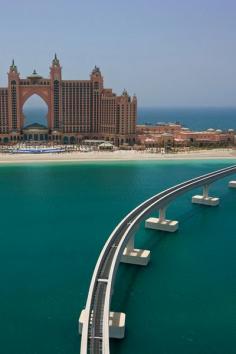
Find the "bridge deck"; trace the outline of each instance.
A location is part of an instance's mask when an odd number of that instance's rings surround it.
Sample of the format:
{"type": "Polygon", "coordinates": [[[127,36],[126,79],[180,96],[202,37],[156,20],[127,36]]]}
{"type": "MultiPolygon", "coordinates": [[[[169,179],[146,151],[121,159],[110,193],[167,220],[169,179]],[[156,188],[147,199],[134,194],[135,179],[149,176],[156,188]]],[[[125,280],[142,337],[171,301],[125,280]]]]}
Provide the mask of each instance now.
{"type": "Polygon", "coordinates": [[[163,208],[178,196],[194,188],[211,183],[219,179],[227,176],[236,173],[236,166],[231,166],[187,181],[170,188],[154,196],[143,203],[136,208],[127,215],[114,230],[107,241],[101,253],[95,268],[90,286],[89,293],[85,310],[87,315],[83,327],[81,345],[81,354],[109,354],[109,320],[110,302],[112,294],[112,287],[114,282],[117,269],[122,253],[126,245],[140,223],[155,208],[163,208]]]}

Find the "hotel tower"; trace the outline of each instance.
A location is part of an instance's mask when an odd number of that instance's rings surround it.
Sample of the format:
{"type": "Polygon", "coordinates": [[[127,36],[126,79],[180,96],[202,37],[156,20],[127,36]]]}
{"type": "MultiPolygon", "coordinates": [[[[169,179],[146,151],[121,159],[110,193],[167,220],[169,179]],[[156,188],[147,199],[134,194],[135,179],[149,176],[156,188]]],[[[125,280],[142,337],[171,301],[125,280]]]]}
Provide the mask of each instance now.
{"type": "Polygon", "coordinates": [[[93,139],[106,140],[118,145],[126,143],[131,144],[135,143],[137,111],[137,101],[136,96],[130,97],[125,89],[120,97],[118,96],[109,89],[104,88],[103,77],[99,68],[95,66],[90,76],[90,80],[62,80],[62,68],[56,54],[51,65],[49,78],[44,78],[35,71],[25,79],[21,79],[16,65],[13,60],[8,73],[8,87],[4,88],[0,88],[0,143],[4,143],[22,141],[52,141],[62,143],[74,143],[79,142],[85,139],[93,139]],[[47,122],[47,126],[43,126],[39,124],[33,124],[26,127],[23,111],[23,107],[25,103],[31,96],[36,94],[44,100],[48,107],[47,122]]]}

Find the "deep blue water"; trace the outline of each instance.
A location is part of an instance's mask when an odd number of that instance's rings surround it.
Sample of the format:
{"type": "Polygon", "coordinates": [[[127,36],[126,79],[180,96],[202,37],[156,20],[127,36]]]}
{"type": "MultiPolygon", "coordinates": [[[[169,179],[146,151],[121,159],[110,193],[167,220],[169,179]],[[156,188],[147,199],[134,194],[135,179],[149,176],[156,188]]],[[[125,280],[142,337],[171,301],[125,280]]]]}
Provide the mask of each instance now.
{"type": "MultiPolygon", "coordinates": [[[[77,333],[77,321],[81,310],[84,306],[93,269],[101,248],[112,230],[124,215],[138,204],[159,191],[189,178],[230,165],[236,161],[168,161],[121,163],[83,163],[23,165],[0,166],[0,213],[1,217],[0,240],[0,331],[1,354],[79,354],[80,339],[77,333]]],[[[180,229],[175,235],[145,229],[142,224],[136,238],[137,247],[151,249],[151,262],[147,268],[121,264],[117,276],[111,310],[123,311],[127,314],[126,337],[123,341],[112,341],[111,354],[235,354],[236,312],[236,259],[235,255],[236,243],[235,223],[236,191],[227,188],[228,177],[214,184],[209,192],[221,198],[221,206],[214,208],[191,205],[191,198],[198,190],[183,195],[170,205],[167,216],[180,221],[180,229]]]]}
{"type": "Polygon", "coordinates": [[[139,108],[138,115],[138,123],[150,123],[154,124],[158,122],[179,122],[185,126],[191,129],[196,130],[202,130],[210,128],[221,129],[225,130],[231,128],[236,129],[236,107],[234,108],[139,108]]]}
{"type": "MultiPolygon", "coordinates": [[[[232,128],[236,129],[236,108],[144,108],[140,107],[138,111],[138,123],[150,123],[154,124],[158,122],[174,122],[178,121],[184,125],[194,130],[203,130],[209,128],[224,129],[228,129],[232,128]]],[[[39,108],[31,108],[27,107],[24,112],[26,117],[26,125],[36,122],[47,125],[46,117],[47,111],[46,113],[45,107],[39,108]]]]}

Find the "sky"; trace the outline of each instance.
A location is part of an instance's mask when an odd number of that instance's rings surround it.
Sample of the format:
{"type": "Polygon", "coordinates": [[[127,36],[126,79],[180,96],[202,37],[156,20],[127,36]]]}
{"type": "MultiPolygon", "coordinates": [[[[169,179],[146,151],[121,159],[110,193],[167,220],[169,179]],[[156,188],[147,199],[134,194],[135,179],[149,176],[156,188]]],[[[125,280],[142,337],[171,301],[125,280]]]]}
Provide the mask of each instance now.
{"type": "Polygon", "coordinates": [[[236,106],[236,0],[131,0],[127,1],[97,0],[51,0],[19,0],[0,0],[0,86],[5,86],[7,82],[7,72],[13,57],[23,78],[35,69],[43,76],[48,77],[50,64],[55,52],[58,54],[63,70],[63,79],[87,79],[94,65],[99,66],[104,77],[105,86],[120,94],[125,87],[130,94],[136,93],[140,106],[166,107],[189,106],[236,106]]]}

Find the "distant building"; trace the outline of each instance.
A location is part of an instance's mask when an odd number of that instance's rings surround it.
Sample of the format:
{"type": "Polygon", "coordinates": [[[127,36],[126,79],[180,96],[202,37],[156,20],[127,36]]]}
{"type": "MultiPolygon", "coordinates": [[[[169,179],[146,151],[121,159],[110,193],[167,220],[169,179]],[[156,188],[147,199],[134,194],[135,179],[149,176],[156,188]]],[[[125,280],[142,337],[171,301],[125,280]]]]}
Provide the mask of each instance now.
{"type": "Polygon", "coordinates": [[[209,146],[209,145],[217,147],[217,146],[234,145],[236,142],[236,137],[235,133],[233,129],[229,129],[228,131],[224,132],[220,130],[209,129],[206,131],[193,131],[178,124],[168,123],[169,124],[146,125],[137,125],[136,129],[137,135],[137,143],[146,147],[155,147],[178,146],[209,146]]]}
{"type": "Polygon", "coordinates": [[[179,132],[184,128],[179,124],[169,123],[167,124],[163,124],[149,125],[145,124],[141,125],[137,125],[136,132],[137,130],[137,134],[158,134],[167,133],[174,134],[179,132]]]}
{"type": "Polygon", "coordinates": [[[74,143],[79,142],[84,139],[97,139],[106,140],[118,145],[125,143],[134,144],[136,136],[137,104],[136,96],[130,97],[125,89],[121,97],[113,93],[111,89],[105,89],[103,85],[103,78],[99,68],[95,66],[90,76],[90,80],[62,80],[62,68],[56,54],[50,69],[50,78],[43,78],[35,71],[25,79],[21,79],[17,67],[13,61],[8,74],[8,88],[0,88],[0,142],[4,143],[29,140],[52,141],[63,143],[74,143]],[[48,107],[48,114],[47,118],[48,126],[44,127],[35,125],[29,128],[25,127],[23,108],[26,101],[34,94],[39,95],[46,103],[48,107]]]}
{"type": "Polygon", "coordinates": [[[179,139],[186,142],[189,142],[190,145],[196,144],[201,146],[202,145],[213,144],[217,145],[224,144],[234,144],[234,132],[224,132],[217,130],[212,129],[213,130],[203,131],[198,132],[192,131],[184,131],[180,132],[175,135],[176,139],[179,139]]]}

